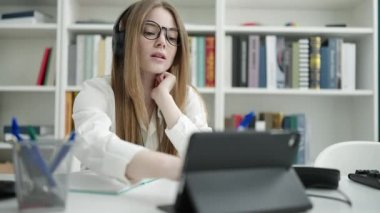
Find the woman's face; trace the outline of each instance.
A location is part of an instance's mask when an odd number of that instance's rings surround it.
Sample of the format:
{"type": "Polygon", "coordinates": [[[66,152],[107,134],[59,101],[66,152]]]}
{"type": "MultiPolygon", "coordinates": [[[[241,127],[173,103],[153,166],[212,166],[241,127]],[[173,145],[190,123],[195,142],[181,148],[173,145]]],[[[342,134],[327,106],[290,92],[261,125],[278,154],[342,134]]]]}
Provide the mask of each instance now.
{"type": "Polygon", "coordinates": [[[170,12],[160,6],[151,10],[144,21],[143,27],[139,41],[140,51],[139,49],[140,66],[143,72],[149,72],[147,73],[157,74],[162,73],[168,70],[171,66],[173,62],[177,50],[177,46],[171,45],[179,41],[179,35],[175,21],[170,12]]]}

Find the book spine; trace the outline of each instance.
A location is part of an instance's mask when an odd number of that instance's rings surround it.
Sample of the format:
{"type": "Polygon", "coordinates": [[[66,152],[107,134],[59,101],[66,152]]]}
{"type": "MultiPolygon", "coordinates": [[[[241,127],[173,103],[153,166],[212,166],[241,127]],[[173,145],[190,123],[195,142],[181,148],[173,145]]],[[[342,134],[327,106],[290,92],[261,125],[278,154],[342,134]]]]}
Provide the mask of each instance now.
{"type": "Polygon", "coordinates": [[[285,42],[285,38],[281,36],[276,38],[276,58],[275,62],[276,66],[276,79],[275,77],[276,87],[279,88],[285,88],[285,77],[284,60],[285,42]]]}
{"type": "Polygon", "coordinates": [[[240,72],[239,87],[247,87],[248,83],[248,78],[247,80],[248,74],[248,57],[247,59],[248,53],[248,37],[246,36],[242,36],[240,37],[240,41],[241,59],[240,57],[241,63],[240,72]]]}
{"type": "Polygon", "coordinates": [[[267,80],[267,88],[270,89],[276,88],[276,79],[277,81],[276,74],[276,69],[277,65],[276,58],[276,36],[268,35],[267,35],[265,39],[266,39],[266,70],[267,76],[266,74],[267,80]]]}
{"type": "Polygon", "coordinates": [[[296,41],[292,43],[292,77],[292,81],[291,88],[299,88],[299,43],[300,42],[296,41]]]}
{"type": "Polygon", "coordinates": [[[75,86],[76,82],[76,67],[77,53],[76,48],[77,48],[76,44],[72,44],[69,46],[68,63],[68,79],[67,79],[69,87],[70,86],[75,86]]]}
{"type": "Polygon", "coordinates": [[[249,45],[248,52],[248,87],[252,87],[256,88],[259,87],[259,67],[260,47],[260,40],[259,36],[254,35],[250,35],[248,39],[248,47],[249,45]]]}
{"type": "Polygon", "coordinates": [[[264,44],[261,44],[260,47],[259,65],[259,87],[262,88],[266,88],[267,84],[267,80],[266,61],[266,48],[264,44]]]}
{"type": "Polygon", "coordinates": [[[285,78],[285,88],[291,88],[292,86],[292,54],[291,43],[289,42],[287,42],[285,47],[283,59],[283,63],[285,78]]]}
{"type": "Polygon", "coordinates": [[[106,36],[105,41],[105,52],[106,50],[105,57],[105,66],[104,75],[106,76],[110,76],[112,71],[112,59],[113,55],[112,48],[112,36],[106,36]]]}
{"type": "Polygon", "coordinates": [[[320,79],[321,59],[320,51],[321,45],[321,37],[317,36],[310,38],[310,51],[311,49],[310,56],[310,62],[309,67],[310,65],[310,83],[309,88],[315,89],[319,89],[320,87],[320,79]]]}
{"type": "Polygon", "coordinates": [[[85,35],[77,35],[76,40],[76,49],[77,53],[76,54],[77,59],[76,62],[76,85],[78,85],[82,84],[83,80],[85,63],[85,35]]]}
{"type": "Polygon", "coordinates": [[[232,85],[233,87],[237,87],[239,86],[240,76],[241,59],[240,40],[239,36],[236,36],[236,35],[232,37],[232,56],[233,54],[232,63],[232,85]]]}
{"type": "Polygon", "coordinates": [[[197,37],[193,36],[192,38],[191,36],[191,68],[192,72],[191,79],[192,85],[195,86],[197,85],[197,56],[198,52],[197,37]]]}
{"type": "Polygon", "coordinates": [[[214,87],[215,85],[215,37],[211,36],[207,36],[205,40],[206,44],[206,87],[214,87]]]}
{"type": "Polygon", "coordinates": [[[309,40],[307,39],[299,39],[299,88],[303,88],[305,89],[309,88],[309,82],[310,78],[309,73],[309,40]]]}
{"type": "Polygon", "coordinates": [[[35,16],[36,12],[37,11],[21,11],[23,12],[18,12],[2,14],[1,17],[1,19],[11,19],[16,18],[31,17],[35,16]]]}
{"type": "Polygon", "coordinates": [[[320,79],[320,88],[324,89],[328,89],[329,87],[329,75],[330,55],[329,51],[330,52],[328,47],[321,47],[321,60],[320,79]]]}
{"type": "Polygon", "coordinates": [[[205,37],[203,36],[199,36],[197,39],[197,86],[200,87],[205,87],[205,47],[205,37]]]}
{"type": "Polygon", "coordinates": [[[43,85],[45,80],[46,74],[46,72],[48,65],[50,53],[52,48],[48,47],[46,47],[42,59],[38,76],[36,84],[39,85],[43,85]]]}
{"type": "Polygon", "coordinates": [[[232,53],[232,37],[231,35],[227,35],[225,39],[224,63],[225,69],[225,84],[226,88],[230,88],[232,85],[232,70],[233,72],[232,65],[233,56],[232,53]]]}

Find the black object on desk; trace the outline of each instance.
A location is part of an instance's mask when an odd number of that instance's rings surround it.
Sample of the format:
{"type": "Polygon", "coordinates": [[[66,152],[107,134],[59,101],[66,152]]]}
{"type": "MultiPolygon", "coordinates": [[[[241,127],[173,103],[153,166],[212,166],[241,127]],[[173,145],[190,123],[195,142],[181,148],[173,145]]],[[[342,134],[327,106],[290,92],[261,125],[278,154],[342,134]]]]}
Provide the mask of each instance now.
{"type": "Polygon", "coordinates": [[[348,174],[349,179],[356,182],[360,183],[373,188],[380,189],[380,174],[378,170],[356,170],[355,174],[352,173],[348,174]]]}
{"type": "Polygon", "coordinates": [[[10,180],[0,180],[0,200],[11,198],[12,198],[16,196],[15,191],[15,182],[10,180]]]}
{"type": "Polygon", "coordinates": [[[295,166],[294,168],[298,176],[303,184],[305,188],[311,188],[332,189],[337,189],[339,184],[340,176],[340,171],[336,169],[329,168],[313,167],[299,166],[295,166]]]}
{"type": "Polygon", "coordinates": [[[271,133],[247,132],[219,132],[207,133],[196,133],[191,136],[175,205],[160,207],[160,209],[171,212],[279,212],[295,212],[309,210],[312,206],[299,179],[291,166],[297,153],[299,141],[299,134],[292,132],[271,133]]]}

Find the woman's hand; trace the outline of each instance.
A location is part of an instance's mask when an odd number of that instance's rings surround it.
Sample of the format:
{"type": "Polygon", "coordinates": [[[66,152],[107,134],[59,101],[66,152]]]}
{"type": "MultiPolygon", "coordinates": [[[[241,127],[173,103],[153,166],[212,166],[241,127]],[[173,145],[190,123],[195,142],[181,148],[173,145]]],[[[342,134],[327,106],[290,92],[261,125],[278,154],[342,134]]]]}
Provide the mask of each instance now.
{"type": "Polygon", "coordinates": [[[164,73],[159,74],[156,76],[155,83],[155,87],[152,91],[151,93],[151,97],[156,101],[164,95],[167,94],[169,94],[174,87],[176,83],[176,77],[172,74],[168,72],[164,72],[164,73]]]}
{"type": "Polygon", "coordinates": [[[161,111],[163,115],[167,125],[167,128],[171,128],[176,124],[182,113],[176,104],[173,98],[170,93],[170,92],[174,87],[176,83],[176,77],[172,74],[168,72],[165,72],[158,75],[157,74],[155,85],[156,87],[152,90],[151,95],[152,98],[156,103],[158,107],[161,111]]]}

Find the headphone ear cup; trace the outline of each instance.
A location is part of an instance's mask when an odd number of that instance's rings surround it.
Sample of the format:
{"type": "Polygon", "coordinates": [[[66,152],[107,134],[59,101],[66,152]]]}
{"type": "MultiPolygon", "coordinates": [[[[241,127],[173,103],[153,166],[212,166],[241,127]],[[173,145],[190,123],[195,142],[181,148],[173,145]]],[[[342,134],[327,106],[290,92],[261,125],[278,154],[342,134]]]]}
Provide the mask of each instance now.
{"type": "Polygon", "coordinates": [[[124,41],[125,33],[123,32],[114,32],[113,39],[112,38],[112,43],[113,53],[118,57],[122,57],[124,52],[124,41]]]}

